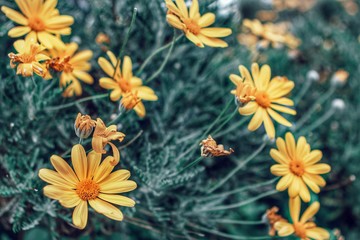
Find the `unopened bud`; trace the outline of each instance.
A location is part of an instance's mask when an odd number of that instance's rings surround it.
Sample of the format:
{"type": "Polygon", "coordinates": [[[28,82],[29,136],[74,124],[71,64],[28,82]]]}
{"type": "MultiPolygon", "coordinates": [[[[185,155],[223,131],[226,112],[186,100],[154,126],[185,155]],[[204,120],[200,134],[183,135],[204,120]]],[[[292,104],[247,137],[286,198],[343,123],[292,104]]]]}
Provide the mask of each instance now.
{"type": "Polygon", "coordinates": [[[94,120],[93,121],[89,115],[83,115],[80,113],[78,113],[74,125],[74,129],[77,136],[82,139],[88,138],[92,132],[94,127],[95,127],[96,123],[94,120]]]}
{"type": "Polygon", "coordinates": [[[310,70],[307,74],[306,78],[311,81],[317,82],[318,80],[319,82],[320,77],[318,72],[314,70],[310,70]]]}

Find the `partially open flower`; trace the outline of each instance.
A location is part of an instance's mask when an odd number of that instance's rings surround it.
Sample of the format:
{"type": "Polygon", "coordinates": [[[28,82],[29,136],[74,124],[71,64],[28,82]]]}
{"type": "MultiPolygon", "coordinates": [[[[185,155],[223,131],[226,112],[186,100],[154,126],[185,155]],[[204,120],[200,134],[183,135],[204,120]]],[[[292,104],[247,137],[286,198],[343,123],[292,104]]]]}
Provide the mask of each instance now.
{"type": "Polygon", "coordinates": [[[132,92],[130,91],[123,94],[120,102],[121,106],[127,110],[132,110],[141,100],[137,95],[137,90],[136,92],[132,92]]]}
{"type": "Polygon", "coordinates": [[[257,89],[249,84],[244,82],[239,76],[233,74],[229,76],[231,80],[236,86],[236,89],[232,90],[231,93],[234,94],[238,105],[242,107],[243,106],[249,102],[256,99],[256,97],[255,97],[257,89]]]}
{"type": "Polygon", "coordinates": [[[95,152],[105,154],[106,152],[104,149],[107,144],[111,146],[113,153],[114,157],[114,161],[110,162],[113,166],[117,165],[120,160],[120,154],[118,148],[112,143],[109,141],[116,140],[123,141],[125,134],[121,132],[118,132],[117,129],[116,125],[112,125],[108,127],[106,127],[103,121],[99,118],[97,118],[96,126],[94,132],[92,142],[92,147],[95,152]]]}
{"type": "Polygon", "coordinates": [[[274,226],[276,222],[289,222],[279,214],[276,213],[280,210],[275,206],[270,209],[267,210],[265,214],[267,220],[270,228],[269,229],[269,233],[267,233],[271,236],[275,236],[276,234],[276,230],[274,226]]]}
{"type": "Polygon", "coordinates": [[[95,120],[92,120],[90,116],[88,115],[83,115],[80,113],[78,113],[74,125],[75,132],[78,137],[82,139],[88,138],[92,132],[96,124],[95,120]]]}
{"type": "Polygon", "coordinates": [[[228,149],[230,150],[225,150],[223,145],[221,144],[218,145],[214,139],[209,135],[207,139],[201,141],[200,146],[201,144],[201,156],[204,157],[212,157],[225,156],[229,155],[235,151],[231,148],[228,149]]]}

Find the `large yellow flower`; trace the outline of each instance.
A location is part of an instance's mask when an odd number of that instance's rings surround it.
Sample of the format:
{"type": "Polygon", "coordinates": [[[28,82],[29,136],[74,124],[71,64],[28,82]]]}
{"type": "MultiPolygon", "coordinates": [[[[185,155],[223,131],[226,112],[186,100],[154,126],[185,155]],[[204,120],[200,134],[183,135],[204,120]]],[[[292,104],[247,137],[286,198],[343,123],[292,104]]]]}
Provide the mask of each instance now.
{"type": "Polygon", "coordinates": [[[324,179],[318,174],[324,174],[329,172],[332,168],[327,164],[322,163],[318,164],[322,157],[322,152],[318,150],[312,150],[311,152],[310,146],[306,141],[305,137],[300,137],[296,143],[293,135],[289,132],[285,135],[285,141],[281,138],[277,138],[276,143],[278,149],[271,149],[270,154],[273,159],[279,164],[272,165],[271,170],[272,174],[282,177],[275,188],[279,191],[283,191],[288,189],[288,193],[291,198],[297,197],[299,195],[303,201],[308,202],[310,201],[310,195],[308,187],[314,192],[317,193],[321,192],[319,186],[323,187],[326,183],[324,179]]]}
{"type": "Polygon", "coordinates": [[[121,211],[110,203],[122,206],[133,207],[135,204],[134,200],[117,194],[134,190],[137,186],[135,182],[127,179],[130,177],[130,172],[126,170],[118,170],[112,173],[114,166],[109,163],[114,160],[112,156],[108,156],[101,162],[101,154],[92,151],[87,156],[83,147],[79,144],[72,147],[71,157],[74,170],[59,156],[53,155],[50,159],[56,171],[48,169],[42,169],[38,172],[40,178],[50,184],[44,187],[44,194],[48,197],[59,201],[61,205],[67,208],[75,208],[72,216],[73,224],[80,229],[85,229],[88,218],[88,204],[97,212],[117,221],[122,221],[123,215],[121,211]]]}
{"type": "Polygon", "coordinates": [[[294,87],[294,83],[285,77],[275,77],[270,80],[271,76],[271,68],[267,65],[263,65],[260,70],[258,63],[253,63],[252,66],[252,77],[249,71],[242,65],[239,66],[241,77],[231,73],[230,78],[235,85],[242,81],[249,84],[257,89],[255,96],[255,101],[251,102],[244,106],[239,108],[239,113],[242,115],[250,115],[254,114],[248,126],[249,131],[254,131],[260,127],[263,123],[268,136],[271,139],[275,137],[275,129],[271,118],[283,125],[290,127],[292,124],[275,111],[283,112],[288,114],[295,115],[296,111],[286,106],[293,106],[294,102],[290,99],[286,97],[294,87]]]}
{"type": "Polygon", "coordinates": [[[74,94],[79,97],[82,93],[82,89],[79,79],[85,83],[89,84],[93,84],[94,81],[91,75],[87,73],[91,68],[91,64],[89,62],[93,55],[93,52],[90,50],[85,50],[77,52],[78,47],[78,43],[71,43],[66,45],[66,49],[63,50],[54,48],[49,50],[49,54],[53,60],[47,62],[48,68],[52,69],[56,71],[62,72],[60,76],[60,87],[64,87],[67,86],[63,94],[64,97],[72,97],[74,94]]]}
{"type": "Polygon", "coordinates": [[[45,67],[38,62],[49,59],[50,58],[42,53],[45,48],[34,42],[30,40],[16,40],[13,45],[15,49],[18,53],[17,54],[11,53],[8,54],[10,61],[10,66],[14,69],[17,65],[17,71],[16,73],[26,77],[33,75],[33,72],[42,77],[44,77],[47,71],[45,67]]]}
{"type": "Polygon", "coordinates": [[[71,30],[70,25],[72,25],[74,21],[73,17],[65,15],[60,15],[58,10],[55,8],[57,4],[57,0],[46,0],[45,2],[42,0],[15,0],[22,13],[2,5],[1,9],[9,19],[21,25],[13,28],[8,32],[8,36],[15,38],[27,34],[26,39],[32,39],[37,40],[49,49],[54,47],[66,49],[64,43],[54,35],[71,35],[71,30]]]}
{"type": "Polygon", "coordinates": [[[319,240],[326,240],[330,238],[330,235],[328,231],[322,228],[316,226],[316,224],[311,220],[318,211],[320,207],[319,202],[314,202],[308,207],[300,218],[301,202],[299,197],[292,199],[290,198],[289,202],[290,212],[291,218],[293,223],[283,221],[279,221],[275,223],[274,228],[278,231],[278,235],[283,237],[293,234],[300,238],[303,240],[308,240],[312,239],[319,240]]]}
{"type": "Polygon", "coordinates": [[[192,42],[199,47],[203,47],[206,45],[212,47],[227,47],[228,45],[226,42],[217,38],[229,36],[232,32],[232,30],[228,28],[209,28],[208,26],[212,25],[215,21],[215,15],[212,13],[206,13],[201,17],[199,10],[199,5],[198,0],[193,0],[189,10],[187,8],[184,0],[176,0],[176,4],[171,0],[166,0],[166,5],[169,10],[166,17],[168,23],[172,26],[183,31],[188,39],[192,42]]]}
{"type": "MultiPolygon", "coordinates": [[[[141,100],[154,101],[158,100],[158,98],[154,91],[150,88],[142,85],[142,81],[140,78],[133,76],[132,69],[132,63],[130,57],[125,56],[122,66],[122,72],[120,68],[120,59],[116,58],[113,52],[107,50],[107,54],[110,60],[110,62],[106,59],[102,57],[98,58],[98,63],[102,69],[108,76],[100,79],[100,87],[111,90],[110,99],[113,101],[118,101],[122,97],[126,96],[126,93],[130,92],[134,95],[141,100]],[[114,75],[115,68],[116,67],[116,72],[114,75]]],[[[133,109],[140,117],[144,117],[146,113],[144,104],[140,101],[138,101],[133,109]]]]}

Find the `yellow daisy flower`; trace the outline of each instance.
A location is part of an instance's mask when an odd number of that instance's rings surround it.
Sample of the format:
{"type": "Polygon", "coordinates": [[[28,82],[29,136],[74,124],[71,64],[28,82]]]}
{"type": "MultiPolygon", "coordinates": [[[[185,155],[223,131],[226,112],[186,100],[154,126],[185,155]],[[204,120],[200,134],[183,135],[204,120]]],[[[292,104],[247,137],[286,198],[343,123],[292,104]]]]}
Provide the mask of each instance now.
{"type": "Polygon", "coordinates": [[[290,122],[275,111],[283,112],[288,114],[295,115],[296,111],[286,106],[293,106],[294,102],[286,97],[294,87],[294,83],[285,77],[275,77],[270,80],[271,76],[271,68],[267,65],[263,65],[260,70],[258,63],[252,63],[252,77],[249,71],[242,65],[239,66],[240,76],[233,74],[230,75],[231,81],[235,84],[244,80],[244,83],[250,84],[252,87],[256,87],[255,101],[250,102],[246,105],[238,108],[241,115],[250,115],[254,114],[248,126],[249,131],[254,131],[260,127],[263,123],[268,136],[271,139],[275,137],[275,130],[274,125],[271,119],[272,118],[279,123],[288,127],[293,126],[290,122]]]}
{"type": "Polygon", "coordinates": [[[129,198],[117,194],[132,191],[138,186],[134,181],[128,180],[130,176],[130,172],[126,170],[119,170],[112,172],[114,167],[109,163],[113,160],[113,156],[108,156],[101,162],[101,155],[93,151],[86,156],[84,148],[79,143],[72,148],[71,155],[73,169],[67,164],[65,160],[54,154],[50,159],[56,171],[48,169],[41,169],[39,172],[39,177],[46,182],[50,184],[44,187],[44,195],[52,199],[58,200],[63,207],[68,208],[75,208],[73,212],[72,219],[73,223],[77,228],[82,229],[86,228],[88,217],[88,204],[97,212],[106,216],[114,220],[123,221],[123,215],[121,211],[111,204],[129,207],[135,206],[135,201],[129,198]]]}
{"type": "MultiPolygon", "coordinates": [[[[125,56],[122,66],[122,72],[120,66],[120,59],[116,58],[113,52],[107,50],[107,54],[110,60],[110,62],[106,59],[102,57],[98,58],[98,63],[102,69],[108,76],[100,79],[100,86],[105,89],[111,90],[110,99],[113,101],[118,101],[122,97],[127,96],[126,93],[130,92],[137,96],[141,100],[154,101],[158,100],[158,98],[154,91],[150,88],[142,85],[142,81],[140,78],[133,76],[132,69],[132,63],[130,57],[125,56]],[[116,65],[117,66],[115,75],[114,73],[116,65]],[[119,62],[117,65],[117,60],[119,62]]],[[[144,117],[146,113],[144,104],[140,101],[133,107],[135,111],[140,117],[144,117]]]]}
{"type": "Polygon", "coordinates": [[[291,218],[293,223],[283,221],[279,221],[275,223],[274,228],[278,231],[278,235],[282,237],[287,236],[294,234],[302,240],[308,240],[312,239],[319,240],[326,240],[330,238],[330,235],[328,231],[322,228],[316,226],[316,224],[311,220],[318,211],[320,207],[319,202],[315,202],[310,205],[305,211],[299,221],[301,206],[301,202],[299,197],[292,199],[290,198],[289,202],[290,212],[291,218]]]}
{"type": "Polygon", "coordinates": [[[42,53],[45,48],[34,42],[29,40],[16,40],[13,45],[15,49],[18,53],[17,54],[11,53],[8,54],[10,61],[10,66],[14,69],[17,65],[17,70],[16,74],[19,74],[25,77],[33,76],[33,72],[42,77],[44,77],[47,71],[45,67],[38,62],[49,59],[49,57],[42,53]]]}
{"type": "Polygon", "coordinates": [[[212,47],[226,47],[229,45],[224,41],[217,38],[229,36],[233,31],[229,28],[209,28],[208,26],[212,25],[215,21],[215,14],[211,13],[206,13],[201,16],[199,10],[199,5],[198,0],[193,0],[189,10],[187,8],[184,0],[176,0],[176,4],[171,0],[165,0],[166,5],[169,10],[166,17],[168,23],[172,26],[183,31],[188,39],[193,42],[196,46],[201,47],[205,45],[212,47]]]}
{"type": "Polygon", "coordinates": [[[38,41],[46,47],[50,49],[54,47],[65,49],[65,45],[59,38],[53,35],[71,35],[71,30],[70,25],[72,25],[74,21],[73,17],[65,15],[60,15],[58,10],[55,8],[57,4],[57,0],[15,0],[15,1],[20,9],[21,13],[5,6],[1,6],[1,11],[11,20],[21,25],[13,28],[8,32],[8,35],[13,38],[20,37],[26,34],[26,39],[32,39],[36,42],[38,41]]]}
{"type": "Polygon", "coordinates": [[[285,141],[281,138],[277,138],[276,143],[278,149],[271,149],[270,154],[271,156],[278,164],[273,165],[270,170],[272,174],[282,177],[275,188],[279,191],[283,191],[288,188],[288,193],[291,198],[297,197],[299,195],[303,201],[308,202],[310,201],[310,195],[308,187],[315,193],[320,193],[320,187],[325,186],[326,182],[320,175],[330,172],[331,168],[328,164],[322,163],[318,164],[322,157],[322,152],[318,150],[312,150],[311,152],[310,146],[306,141],[305,137],[300,137],[296,143],[293,135],[289,132],[285,136],[285,141]]]}
{"type": "MultiPolygon", "coordinates": [[[[66,45],[66,49],[63,50],[54,48],[49,50],[49,55],[53,58],[49,61],[47,63],[48,68],[57,71],[62,72],[60,76],[60,87],[64,87],[67,86],[63,93],[63,97],[71,97],[75,95],[78,96],[82,95],[82,88],[79,80],[80,80],[87,84],[93,84],[94,81],[92,77],[88,72],[91,68],[91,64],[89,62],[93,55],[93,52],[90,50],[84,50],[77,52],[78,47],[78,43],[71,43],[66,45]]],[[[52,78],[49,74],[46,78],[52,78]]]]}

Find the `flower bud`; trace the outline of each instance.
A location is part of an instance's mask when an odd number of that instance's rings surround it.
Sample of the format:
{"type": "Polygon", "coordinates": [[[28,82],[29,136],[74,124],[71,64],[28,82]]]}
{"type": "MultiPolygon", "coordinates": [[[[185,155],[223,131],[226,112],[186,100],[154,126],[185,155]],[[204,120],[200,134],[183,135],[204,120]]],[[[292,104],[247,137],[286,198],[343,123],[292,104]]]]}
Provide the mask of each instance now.
{"type": "Polygon", "coordinates": [[[77,136],[82,139],[88,138],[92,132],[94,127],[95,127],[96,123],[94,120],[93,121],[89,115],[83,115],[80,113],[78,113],[74,125],[74,129],[77,136]]]}

